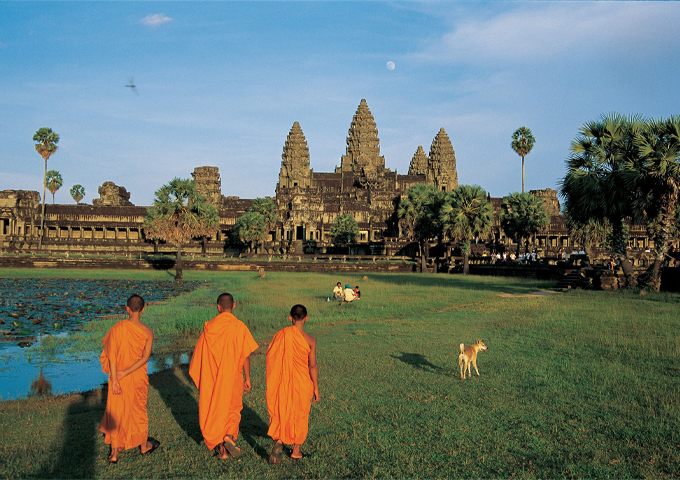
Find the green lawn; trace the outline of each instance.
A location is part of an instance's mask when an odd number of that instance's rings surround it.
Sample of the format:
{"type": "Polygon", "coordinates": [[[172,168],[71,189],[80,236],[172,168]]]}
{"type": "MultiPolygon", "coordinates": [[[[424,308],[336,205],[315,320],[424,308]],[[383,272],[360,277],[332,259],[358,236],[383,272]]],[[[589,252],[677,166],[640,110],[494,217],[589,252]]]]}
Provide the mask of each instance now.
{"type": "MultiPolygon", "coordinates": [[[[631,292],[572,292],[542,296],[522,296],[552,285],[530,280],[436,275],[370,275],[367,282],[356,276],[268,273],[264,280],[251,273],[230,274],[185,272],[186,280],[205,280],[204,288],[147,309],[144,319],[153,327],[164,350],[195,343],[202,323],[215,315],[214,300],[220,291],[230,291],[238,302],[234,314],[248,324],[261,347],[252,357],[253,390],[245,396],[239,443],[244,453],[239,460],[220,461],[202,445],[198,424],[197,393],[184,367],[152,375],[149,396],[150,435],[162,441],[162,448],[146,458],[134,450],[124,453],[116,466],[106,464],[108,449],[96,429],[105,407],[102,392],[0,403],[0,477],[224,477],[229,478],[450,477],[680,477],[680,321],[677,314],[680,296],[663,294],[638,295],[631,292]],[[288,308],[299,301],[310,311],[309,331],[318,338],[322,402],[312,405],[309,437],[302,451],[312,456],[296,463],[286,456],[282,465],[269,466],[264,374],[266,345],[275,331],[286,325],[288,308]],[[477,359],[481,376],[460,381],[457,359],[460,343],[471,344],[480,337],[489,349],[477,359]],[[362,301],[343,306],[326,300],[336,281],[362,286],[362,301]]],[[[110,324],[95,321],[77,342],[96,345],[110,324]]]]}

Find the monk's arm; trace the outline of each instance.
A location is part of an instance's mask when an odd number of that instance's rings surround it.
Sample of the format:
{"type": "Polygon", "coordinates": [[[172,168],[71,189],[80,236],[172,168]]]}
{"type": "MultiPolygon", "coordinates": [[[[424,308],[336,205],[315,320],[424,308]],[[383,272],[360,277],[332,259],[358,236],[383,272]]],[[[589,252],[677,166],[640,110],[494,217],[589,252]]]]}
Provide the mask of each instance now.
{"type": "Polygon", "coordinates": [[[145,344],[144,351],[143,349],[142,357],[138,360],[132,365],[126,369],[119,372],[118,380],[120,380],[131,373],[135,371],[142,366],[148,362],[151,353],[153,340],[153,333],[151,333],[145,344]]]}
{"type": "Polygon", "coordinates": [[[243,368],[244,373],[245,377],[244,386],[244,391],[248,393],[251,389],[252,385],[251,386],[250,373],[250,361],[249,357],[246,357],[243,368]]]}
{"type": "Polygon", "coordinates": [[[310,342],[310,347],[311,347],[308,359],[308,363],[310,375],[310,377],[313,383],[314,390],[314,394],[313,401],[317,403],[320,399],[320,392],[318,382],[318,367],[316,359],[316,341],[314,338],[314,342],[310,342]]]}

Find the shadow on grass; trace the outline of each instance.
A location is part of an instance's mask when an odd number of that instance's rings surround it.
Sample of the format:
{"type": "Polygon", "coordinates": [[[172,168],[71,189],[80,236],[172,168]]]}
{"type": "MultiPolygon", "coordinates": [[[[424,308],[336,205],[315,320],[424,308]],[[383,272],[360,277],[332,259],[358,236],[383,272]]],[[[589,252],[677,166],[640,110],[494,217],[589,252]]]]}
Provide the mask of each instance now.
{"type": "Polygon", "coordinates": [[[150,386],[156,389],[178,424],[188,436],[198,444],[202,442],[203,438],[200,429],[199,420],[198,403],[194,395],[195,389],[188,373],[188,366],[184,366],[157,373],[149,377],[150,382],[150,386]],[[186,381],[182,381],[179,375],[183,375],[186,381]]]}
{"type": "Polygon", "coordinates": [[[445,374],[446,370],[441,367],[434,364],[428,361],[424,355],[416,353],[412,353],[400,352],[400,355],[390,355],[391,357],[403,362],[415,368],[419,369],[433,373],[445,374]]]}
{"type": "Polygon", "coordinates": [[[257,438],[268,438],[267,434],[268,426],[256,412],[244,403],[242,412],[241,413],[241,420],[239,429],[241,435],[248,444],[252,447],[256,454],[265,459],[269,459],[269,451],[258,442],[257,438]]]}
{"type": "MultiPolygon", "coordinates": [[[[59,451],[52,457],[53,461],[46,464],[36,473],[35,478],[94,478],[96,473],[95,468],[95,458],[99,450],[98,445],[104,435],[97,431],[106,407],[107,387],[105,386],[102,390],[87,392],[78,395],[79,399],[68,407],[63,424],[63,442],[59,451]]],[[[26,432],[26,440],[30,441],[31,432],[26,432]]]]}

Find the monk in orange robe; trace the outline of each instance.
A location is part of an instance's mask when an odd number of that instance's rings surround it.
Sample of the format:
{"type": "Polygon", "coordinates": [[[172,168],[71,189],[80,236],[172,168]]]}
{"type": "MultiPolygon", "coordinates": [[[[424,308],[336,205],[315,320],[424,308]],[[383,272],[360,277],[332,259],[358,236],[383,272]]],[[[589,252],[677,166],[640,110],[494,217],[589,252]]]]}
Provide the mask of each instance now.
{"type": "Polygon", "coordinates": [[[238,435],[241,416],[243,391],[249,392],[251,387],[249,355],[259,347],[246,325],[235,317],[232,312],[236,305],[231,294],[224,293],[218,297],[217,304],[219,315],[205,324],[192,356],[189,372],[191,377],[199,390],[199,422],[206,446],[211,450],[219,446],[219,457],[226,460],[230,454],[234,459],[240,455],[240,449],[235,445],[238,435]]]}
{"type": "Polygon", "coordinates": [[[127,301],[126,310],[130,319],[119,321],[108,331],[103,340],[104,349],[100,357],[103,371],[109,375],[108,385],[107,406],[98,430],[105,434],[105,443],[111,445],[111,452],[108,458],[109,463],[117,463],[120,451],[139,446],[142,454],[152,453],[161,444],[154,439],[148,437],[147,401],[149,384],[146,365],[151,353],[153,338],[153,331],[141,322],[141,317],[145,304],[143,298],[138,295],[132,295],[127,301]]]}
{"type": "Polygon", "coordinates": [[[282,458],[283,444],[293,445],[292,459],[304,458],[299,448],[307,438],[309,415],[312,401],[317,402],[321,399],[318,383],[318,367],[316,361],[316,339],[303,330],[308,318],[307,309],[302,305],[294,305],[289,316],[292,325],[281,330],[275,335],[268,348],[266,360],[267,406],[270,420],[268,434],[275,442],[269,460],[271,464],[281,463],[282,458]]]}

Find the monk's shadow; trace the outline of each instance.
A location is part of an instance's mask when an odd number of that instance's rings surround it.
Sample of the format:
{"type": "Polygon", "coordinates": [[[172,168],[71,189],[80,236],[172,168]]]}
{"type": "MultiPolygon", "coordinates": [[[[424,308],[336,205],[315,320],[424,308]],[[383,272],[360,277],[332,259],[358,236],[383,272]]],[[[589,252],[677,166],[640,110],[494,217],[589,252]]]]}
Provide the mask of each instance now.
{"type": "MultiPolygon", "coordinates": [[[[59,451],[50,456],[50,461],[46,462],[36,474],[34,478],[94,478],[97,473],[95,469],[96,457],[99,453],[100,444],[103,440],[103,434],[97,431],[106,407],[107,389],[105,385],[102,390],[86,392],[77,395],[79,399],[69,405],[62,426],[62,441],[59,451]]],[[[27,439],[31,435],[27,431],[27,439]]]]}
{"type": "Polygon", "coordinates": [[[391,357],[403,362],[415,368],[433,373],[446,374],[446,370],[439,366],[428,361],[424,355],[416,353],[412,353],[400,352],[399,355],[390,355],[391,357]]]}
{"type": "Polygon", "coordinates": [[[257,438],[267,438],[268,426],[256,412],[244,403],[242,412],[241,413],[241,420],[239,430],[241,435],[248,444],[252,447],[256,454],[263,458],[268,459],[269,457],[269,451],[258,442],[257,438]]]}
{"type": "Polygon", "coordinates": [[[196,390],[188,373],[188,366],[183,366],[157,373],[149,377],[151,387],[156,389],[177,423],[187,435],[198,444],[204,440],[200,429],[199,418],[198,403],[194,395],[196,390]]]}

